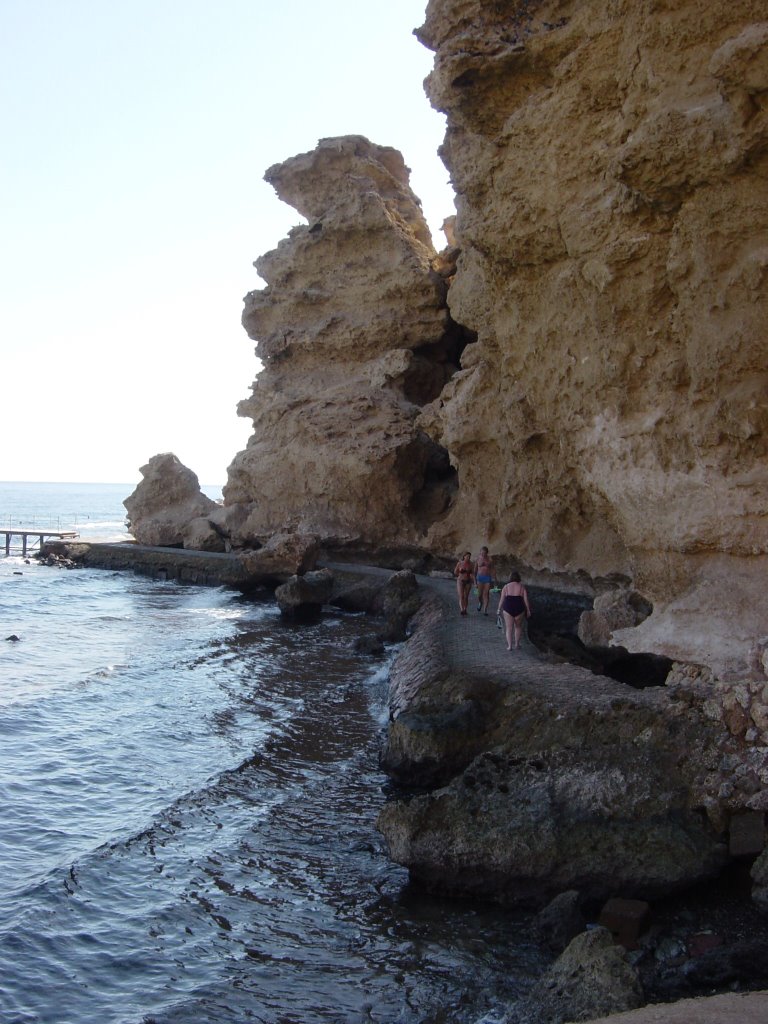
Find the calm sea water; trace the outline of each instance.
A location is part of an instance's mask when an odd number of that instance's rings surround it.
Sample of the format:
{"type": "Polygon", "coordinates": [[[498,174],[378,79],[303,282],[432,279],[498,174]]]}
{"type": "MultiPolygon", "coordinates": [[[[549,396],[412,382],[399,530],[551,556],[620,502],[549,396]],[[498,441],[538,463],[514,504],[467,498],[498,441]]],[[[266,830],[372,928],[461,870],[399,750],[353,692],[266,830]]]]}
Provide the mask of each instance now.
{"type": "MultiPolygon", "coordinates": [[[[375,628],[366,617],[328,613],[314,626],[286,626],[272,601],[256,602],[222,588],[196,588],[107,571],[54,569],[0,554],[0,1020],[5,1024],[194,1024],[253,1021],[275,1024],[370,1021],[394,1024],[470,1022],[522,991],[542,964],[526,940],[525,922],[494,908],[429,899],[409,889],[406,874],[388,861],[373,823],[385,798],[377,758],[384,718],[389,653],[378,663],[354,652],[354,641],[375,628]]],[[[28,525],[77,529],[87,539],[117,539],[125,535],[123,499],[132,485],[0,484],[0,526],[26,516],[28,525]]]]}

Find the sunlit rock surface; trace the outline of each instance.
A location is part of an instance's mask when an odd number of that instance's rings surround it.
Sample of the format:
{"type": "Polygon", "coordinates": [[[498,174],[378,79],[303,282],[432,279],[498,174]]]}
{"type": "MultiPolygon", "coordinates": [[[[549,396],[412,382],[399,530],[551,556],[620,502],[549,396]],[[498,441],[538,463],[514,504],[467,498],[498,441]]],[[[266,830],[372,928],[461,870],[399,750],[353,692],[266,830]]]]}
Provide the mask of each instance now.
{"type": "Polygon", "coordinates": [[[428,534],[431,548],[447,552],[484,542],[542,568],[624,574],[655,608],[637,628],[619,630],[613,638],[628,648],[711,665],[721,677],[743,674],[753,638],[764,633],[768,489],[766,371],[768,231],[768,24],[763,0],[684,0],[680,3],[591,0],[494,4],[477,0],[431,0],[419,38],[436,53],[427,93],[449,120],[443,153],[457,191],[456,239],[462,251],[448,301],[453,318],[478,335],[462,356],[462,369],[418,421],[447,450],[458,472],[459,492],[450,512],[428,534]]]}
{"type": "MultiPolygon", "coordinates": [[[[195,546],[194,537],[201,538],[201,524],[197,523],[190,529],[192,522],[213,512],[218,507],[214,501],[202,493],[196,474],[171,453],[164,453],[153,456],[140,470],[143,479],[132,493],[123,503],[127,511],[129,530],[139,544],[155,546],[195,546]],[[185,534],[188,542],[184,545],[185,534]]],[[[209,539],[204,545],[200,539],[200,548],[204,550],[221,550],[220,546],[211,546],[209,539]]],[[[210,532],[204,531],[207,538],[210,532]]]]}
{"type": "Polygon", "coordinates": [[[767,675],[754,646],[765,635],[764,596],[768,518],[766,351],[768,236],[768,24],[763,0],[644,0],[529,0],[499,4],[483,0],[430,0],[419,38],[436,53],[427,94],[448,119],[443,154],[457,192],[457,217],[448,223],[452,248],[436,255],[400,154],[356,136],[322,140],[316,149],[270,168],[266,180],[308,220],[255,264],[267,286],[246,296],[243,321],[265,366],[239,412],[253,419],[254,436],[230,466],[225,517],[244,527],[231,541],[254,543],[278,529],[300,529],[363,552],[419,547],[445,558],[486,543],[497,557],[578,578],[612,577],[653,606],[643,621],[602,631],[601,641],[708,666],[722,679],[767,675]]]}
{"type": "Polygon", "coordinates": [[[268,286],[246,296],[243,322],[265,367],[238,412],[253,419],[254,431],[247,448],[233,459],[224,493],[226,506],[247,505],[250,533],[270,534],[277,528],[301,529],[341,543],[414,545],[449,503],[453,475],[446,455],[416,424],[419,408],[436,397],[457,365],[456,332],[447,315],[445,277],[434,267],[437,258],[419,204],[408,185],[409,172],[398,151],[354,136],[321,140],[316,149],[268,169],[266,177],[281,197],[308,220],[255,264],[268,286]]]}

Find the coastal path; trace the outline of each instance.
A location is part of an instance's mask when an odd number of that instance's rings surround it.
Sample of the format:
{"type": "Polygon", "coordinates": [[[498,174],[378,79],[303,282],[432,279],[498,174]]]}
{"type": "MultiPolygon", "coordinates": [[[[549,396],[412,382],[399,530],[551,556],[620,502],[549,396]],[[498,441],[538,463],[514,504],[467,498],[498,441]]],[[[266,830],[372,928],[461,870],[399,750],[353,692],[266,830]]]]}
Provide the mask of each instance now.
{"type": "MultiPolygon", "coordinates": [[[[577,706],[604,709],[617,699],[631,699],[634,703],[651,704],[659,701],[658,688],[634,689],[605,675],[600,675],[550,654],[541,652],[528,638],[525,629],[520,650],[507,651],[504,628],[497,628],[496,611],[499,595],[492,593],[487,617],[477,610],[477,599],[473,588],[466,617],[459,614],[455,579],[416,574],[420,586],[438,601],[441,609],[438,640],[441,655],[450,670],[495,681],[501,685],[532,693],[546,692],[562,706],[577,706]]],[[[361,575],[391,576],[395,570],[357,564],[335,562],[326,564],[332,570],[354,572],[361,575]]],[[[535,622],[536,612],[535,599],[531,597],[532,615],[535,622]]]]}

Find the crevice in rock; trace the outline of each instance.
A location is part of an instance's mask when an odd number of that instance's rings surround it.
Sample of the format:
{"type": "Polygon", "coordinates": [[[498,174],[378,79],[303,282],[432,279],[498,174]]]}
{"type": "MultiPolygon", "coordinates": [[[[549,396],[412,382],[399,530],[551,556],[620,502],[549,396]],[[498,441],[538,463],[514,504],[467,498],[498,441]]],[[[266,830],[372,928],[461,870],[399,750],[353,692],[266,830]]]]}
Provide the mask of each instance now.
{"type": "Polygon", "coordinates": [[[532,601],[535,605],[535,616],[529,627],[529,640],[544,654],[585,668],[597,675],[603,675],[636,689],[663,686],[673,664],[672,659],[648,653],[631,653],[622,647],[587,647],[578,637],[577,629],[582,612],[591,609],[592,601],[587,595],[558,592],[529,586],[532,601]]]}
{"type": "Polygon", "coordinates": [[[462,354],[467,345],[477,340],[476,333],[449,319],[445,333],[439,342],[423,345],[413,350],[413,358],[402,382],[403,395],[416,405],[423,406],[436,399],[442,391],[445,385],[460,368],[462,354]]]}
{"type": "Polygon", "coordinates": [[[428,437],[425,433],[420,433],[420,440],[426,452],[422,487],[412,495],[410,513],[418,529],[425,533],[431,525],[447,514],[458,492],[458,472],[451,464],[447,450],[428,437]]]}
{"type": "MultiPolygon", "coordinates": [[[[411,402],[422,407],[436,400],[448,382],[461,368],[461,356],[466,347],[477,340],[477,334],[456,322],[450,317],[440,341],[423,345],[413,350],[413,356],[409,366],[400,382],[402,393],[411,402]]],[[[447,515],[458,496],[458,471],[451,463],[449,452],[422,430],[418,439],[424,464],[422,486],[412,494],[409,511],[413,522],[422,535],[426,534],[431,526],[447,515]]]]}

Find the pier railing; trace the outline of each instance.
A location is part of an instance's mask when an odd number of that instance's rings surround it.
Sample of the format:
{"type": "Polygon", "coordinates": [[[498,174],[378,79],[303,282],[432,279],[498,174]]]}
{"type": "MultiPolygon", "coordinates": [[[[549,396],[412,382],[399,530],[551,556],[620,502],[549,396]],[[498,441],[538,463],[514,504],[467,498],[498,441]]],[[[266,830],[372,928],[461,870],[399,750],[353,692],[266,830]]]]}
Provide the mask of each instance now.
{"type": "Polygon", "coordinates": [[[0,528],[0,537],[4,536],[6,557],[12,553],[12,541],[16,538],[16,546],[21,548],[21,555],[25,556],[36,548],[40,551],[45,539],[75,539],[78,535],[77,531],[58,531],[39,528],[20,528],[4,529],[0,528]]]}
{"type": "Polygon", "coordinates": [[[9,530],[21,530],[25,529],[34,530],[41,529],[45,531],[69,531],[78,529],[78,524],[89,517],[76,514],[56,515],[33,513],[27,514],[23,513],[19,514],[0,513],[0,533],[9,530]]]}

